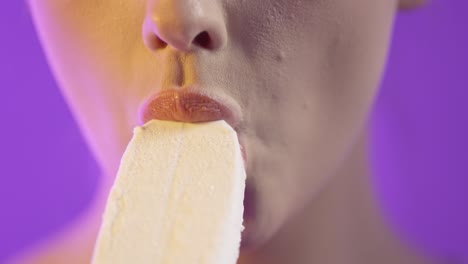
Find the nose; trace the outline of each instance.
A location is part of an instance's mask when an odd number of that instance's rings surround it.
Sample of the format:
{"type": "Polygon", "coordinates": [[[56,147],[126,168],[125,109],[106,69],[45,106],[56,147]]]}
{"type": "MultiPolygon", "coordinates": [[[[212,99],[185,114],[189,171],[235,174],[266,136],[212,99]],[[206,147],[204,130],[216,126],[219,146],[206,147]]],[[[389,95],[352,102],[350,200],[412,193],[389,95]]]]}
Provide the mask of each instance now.
{"type": "Polygon", "coordinates": [[[214,0],[149,0],[145,19],[143,27],[143,37],[145,45],[150,49],[154,51],[169,46],[181,51],[192,51],[197,48],[214,51],[224,46],[227,40],[227,36],[223,14],[220,6],[214,0]]]}

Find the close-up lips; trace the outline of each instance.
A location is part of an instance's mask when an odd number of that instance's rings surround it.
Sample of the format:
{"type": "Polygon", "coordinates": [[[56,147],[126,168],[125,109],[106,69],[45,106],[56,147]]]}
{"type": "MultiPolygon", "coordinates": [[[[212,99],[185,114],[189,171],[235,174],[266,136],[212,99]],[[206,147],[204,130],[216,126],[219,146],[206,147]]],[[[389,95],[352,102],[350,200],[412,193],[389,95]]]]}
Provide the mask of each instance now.
{"type": "Polygon", "coordinates": [[[231,99],[219,94],[209,93],[193,87],[188,88],[168,89],[162,90],[156,94],[144,103],[140,111],[140,123],[144,124],[153,119],[174,121],[195,123],[221,120],[225,120],[237,133],[245,166],[247,161],[245,141],[239,131],[242,121],[242,115],[239,106],[231,99]]]}

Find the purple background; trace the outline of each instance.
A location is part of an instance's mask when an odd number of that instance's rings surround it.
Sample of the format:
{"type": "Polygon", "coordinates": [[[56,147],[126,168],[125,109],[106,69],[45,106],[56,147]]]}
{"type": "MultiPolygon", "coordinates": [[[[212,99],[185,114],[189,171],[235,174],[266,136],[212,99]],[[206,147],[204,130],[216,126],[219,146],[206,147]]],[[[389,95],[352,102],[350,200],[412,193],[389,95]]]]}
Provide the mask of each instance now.
{"type": "MultiPolygon", "coordinates": [[[[454,261],[462,257],[468,258],[468,126],[468,17],[468,2],[464,0],[434,0],[426,9],[398,15],[388,67],[373,117],[372,130],[374,175],[378,193],[388,218],[401,236],[432,254],[454,261]]],[[[57,88],[43,55],[23,1],[3,1],[0,5],[0,118],[1,122],[0,139],[0,260],[44,238],[48,234],[66,224],[84,208],[95,190],[99,170],[79,132],[57,88]]]]}

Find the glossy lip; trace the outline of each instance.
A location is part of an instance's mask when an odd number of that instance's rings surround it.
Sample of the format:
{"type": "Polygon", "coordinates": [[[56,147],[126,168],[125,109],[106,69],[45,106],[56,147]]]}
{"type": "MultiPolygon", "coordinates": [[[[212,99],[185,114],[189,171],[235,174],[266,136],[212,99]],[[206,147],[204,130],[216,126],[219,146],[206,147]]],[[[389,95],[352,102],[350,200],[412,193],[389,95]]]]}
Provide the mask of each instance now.
{"type": "Polygon", "coordinates": [[[173,88],[160,91],[143,104],[140,111],[140,123],[144,124],[153,119],[196,123],[221,120],[225,120],[237,133],[245,166],[247,161],[245,143],[239,130],[242,123],[242,116],[239,105],[231,98],[223,95],[198,89],[194,87],[187,87],[185,88],[173,88]]]}

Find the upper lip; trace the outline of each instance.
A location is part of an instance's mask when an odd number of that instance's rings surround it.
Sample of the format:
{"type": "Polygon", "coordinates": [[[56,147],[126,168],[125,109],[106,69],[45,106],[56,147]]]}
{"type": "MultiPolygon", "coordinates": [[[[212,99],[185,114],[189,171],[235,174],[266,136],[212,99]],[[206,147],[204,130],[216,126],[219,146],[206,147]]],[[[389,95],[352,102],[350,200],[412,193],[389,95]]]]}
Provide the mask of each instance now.
{"type": "Polygon", "coordinates": [[[188,88],[166,89],[159,92],[143,104],[140,113],[140,120],[143,124],[153,119],[166,120],[185,122],[202,122],[224,120],[237,131],[241,123],[241,115],[239,105],[231,98],[223,95],[197,89],[193,87],[188,88]]]}

